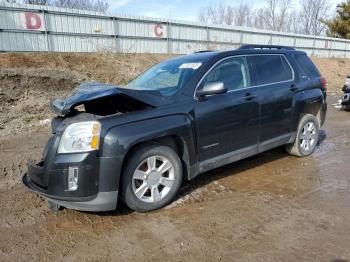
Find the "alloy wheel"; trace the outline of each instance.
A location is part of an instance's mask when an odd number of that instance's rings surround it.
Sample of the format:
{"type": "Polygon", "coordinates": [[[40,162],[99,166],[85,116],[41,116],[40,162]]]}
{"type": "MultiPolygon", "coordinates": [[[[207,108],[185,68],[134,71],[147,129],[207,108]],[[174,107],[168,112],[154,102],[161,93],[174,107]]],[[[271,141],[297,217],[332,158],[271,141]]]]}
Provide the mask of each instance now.
{"type": "Polygon", "coordinates": [[[305,152],[309,152],[313,150],[316,145],[317,141],[317,131],[315,123],[308,121],[304,126],[302,130],[302,132],[300,136],[300,141],[299,141],[301,149],[305,151],[305,152]]]}
{"type": "Polygon", "coordinates": [[[173,165],[169,159],[163,156],[155,155],[156,156],[151,156],[143,160],[138,166],[134,172],[132,179],[132,186],[133,192],[137,198],[144,202],[151,203],[155,203],[161,201],[170,191],[174,183],[175,179],[175,170],[173,165]]]}

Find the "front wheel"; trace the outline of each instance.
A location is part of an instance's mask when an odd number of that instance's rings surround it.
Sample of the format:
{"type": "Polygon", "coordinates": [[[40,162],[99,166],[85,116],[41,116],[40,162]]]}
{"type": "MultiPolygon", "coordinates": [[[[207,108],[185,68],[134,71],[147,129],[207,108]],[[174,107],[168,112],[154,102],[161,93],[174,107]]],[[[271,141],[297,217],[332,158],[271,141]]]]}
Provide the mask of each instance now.
{"type": "Polygon", "coordinates": [[[64,208],[58,204],[51,201],[48,202],[48,203],[50,210],[54,212],[58,212],[62,210],[64,208]]]}
{"type": "Polygon", "coordinates": [[[182,167],[180,159],[174,150],[166,146],[158,145],[153,145],[149,146],[145,146],[136,151],[130,158],[122,175],[121,188],[121,195],[122,199],[127,206],[135,211],[146,212],[161,208],[170,203],[177,193],[182,183],[182,167]]]}
{"type": "Polygon", "coordinates": [[[319,123],[317,119],[314,115],[308,114],[303,116],[299,123],[296,139],[294,143],[286,145],[286,149],[289,154],[296,156],[302,157],[310,155],[314,152],[319,139],[319,123]]]}

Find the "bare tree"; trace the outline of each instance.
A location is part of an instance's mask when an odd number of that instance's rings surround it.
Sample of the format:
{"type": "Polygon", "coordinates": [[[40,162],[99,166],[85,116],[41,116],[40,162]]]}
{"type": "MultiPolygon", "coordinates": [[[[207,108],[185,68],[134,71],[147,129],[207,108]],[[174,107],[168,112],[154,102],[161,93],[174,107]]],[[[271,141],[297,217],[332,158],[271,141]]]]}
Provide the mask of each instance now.
{"type": "Polygon", "coordinates": [[[288,21],[288,17],[289,13],[288,12],[290,9],[291,0],[266,0],[267,4],[267,7],[263,9],[263,18],[267,27],[266,29],[268,29],[276,31],[284,31],[288,27],[287,23],[288,21]]]}
{"type": "Polygon", "coordinates": [[[328,0],[265,0],[265,7],[259,8],[254,8],[246,4],[242,4],[235,6],[225,5],[221,3],[216,5],[211,4],[211,5],[201,8],[199,12],[199,20],[206,23],[221,24],[241,26],[246,26],[269,30],[317,35],[323,34],[325,31],[325,25],[322,23],[328,16],[329,5],[328,0]],[[300,1],[300,4],[293,7],[292,4],[296,1],[300,1]]]}
{"type": "Polygon", "coordinates": [[[252,26],[255,28],[262,29],[266,29],[268,27],[267,22],[266,15],[267,17],[266,10],[262,9],[258,9],[254,11],[253,21],[252,26]]]}
{"type": "Polygon", "coordinates": [[[217,24],[225,24],[230,21],[226,19],[225,20],[226,12],[226,6],[221,3],[217,5],[210,4],[209,6],[203,7],[200,10],[199,14],[199,18],[201,22],[217,24]]]}
{"type": "Polygon", "coordinates": [[[201,8],[199,12],[199,21],[205,23],[221,24],[232,25],[247,26],[251,24],[250,17],[250,8],[248,5],[242,4],[237,7],[226,5],[222,3],[216,5],[211,4],[211,5],[201,8]]]}
{"type": "Polygon", "coordinates": [[[290,10],[289,14],[286,19],[285,27],[283,31],[288,32],[297,33],[301,33],[302,26],[300,14],[299,10],[295,8],[294,8],[290,10]]]}
{"type": "Polygon", "coordinates": [[[325,31],[325,25],[321,21],[325,20],[329,17],[328,13],[329,13],[330,6],[327,0],[310,0],[306,1],[304,0],[300,0],[301,9],[300,14],[302,26],[302,30],[301,32],[305,34],[318,35],[325,31]]]}
{"type": "Polygon", "coordinates": [[[225,12],[224,17],[225,24],[229,25],[233,25],[237,24],[235,22],[236,13],[235,15],[236,9],[234,7],[230,6],[226,6],[225,8],[225,12]]]}
{"type": "Polygon", "coordinates": [[[42,5],[48,5],[49,3],[49,1],[47,0],[24,0],[23,2],[27,4],[42,5]]]}
{"type": "MultiPolygon", "coordinates": [[[[28,4],[45,5],[61,7],[78,9],[95,11],[100,12],[105,12],[108,10],[109,6],[108,2],[105,0],[23,0],[24,3],[28,4]]],[[[10,2],[18,1],[16,0],[6,0],[6,1],[10,2]]]]}
{"type": "Polygon", "coordinates": [[[102,12],[106,12],[109,7],[109,3],[103,0],[53,0],[52,5],[59,7],[70,8],[81,9],[95,11],[102,12]]]}
{"type": "Polygon", "coordinates": [[[235,17],[234,21],[234,25],[241,26],[251,26],[252,22],[251,21],[251,16],[252,12],[250,7],[248,5],[244,4],[241,4],[235,8],[230,7],[233,9],[234,18],[235,17]]]}
{"type": "Polygon", "coordinates": [[[199,22],[205,23],[209,23],[211,22],[210,19],[208,9],[210,7],[201,7],[198,14],[198,18],[199,22]]]}

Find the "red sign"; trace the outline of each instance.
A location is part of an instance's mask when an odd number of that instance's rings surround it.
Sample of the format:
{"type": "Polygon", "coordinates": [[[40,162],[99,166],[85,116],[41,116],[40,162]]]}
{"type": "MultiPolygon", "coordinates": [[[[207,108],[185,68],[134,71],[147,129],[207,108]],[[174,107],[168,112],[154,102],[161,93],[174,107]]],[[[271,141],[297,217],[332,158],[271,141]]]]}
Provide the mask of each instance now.
{"type": "Polygon", "coordinates": [[[36,13],[35,13],[28,12],[24,13],[24,25],[26,29],[33,30],[41,30],[42,28],[42,17],[41,15],[36,13]]]}
{"type": "Polygon", "coordinates": [[[164,35],[164,29],[162,25],[160,24],[156,24],[158,25],[155,25],[154,29],[154,33],[156,36],[157,37],[163,37],[164,35]]]}

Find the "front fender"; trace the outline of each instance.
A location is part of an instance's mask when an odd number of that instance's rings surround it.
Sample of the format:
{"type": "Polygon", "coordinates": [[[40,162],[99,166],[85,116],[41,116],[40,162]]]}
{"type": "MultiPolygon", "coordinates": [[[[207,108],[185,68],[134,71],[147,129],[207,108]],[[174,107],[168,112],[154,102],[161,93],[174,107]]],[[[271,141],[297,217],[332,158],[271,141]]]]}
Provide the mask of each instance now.
{"type": "Polygon", "coordinates": [[[190,119],[185,115],[180,114],[178,115],[174,115],[144,120],[121,125],[109,129],[104,137],[101,155],[101,159],[105,159],[108,164],[105,168],[106,170],[100,178],[100,186],[103,190],[110,189],[111,185],[119,186],[120,175],[121,175],[123,163],[128,152],[135,146],[141,143],[154,140],[154,139],[169,136],[174,136],[179,137],[183,141],[186,152],[183,152],[187,159],[185,159],[189,173],[191,173],[191,167],[196,165],[196,161],[195,146],[193,134],[194,134],[190,119]]]}

